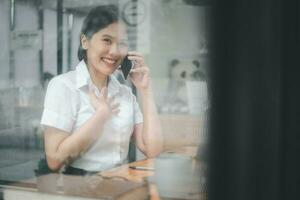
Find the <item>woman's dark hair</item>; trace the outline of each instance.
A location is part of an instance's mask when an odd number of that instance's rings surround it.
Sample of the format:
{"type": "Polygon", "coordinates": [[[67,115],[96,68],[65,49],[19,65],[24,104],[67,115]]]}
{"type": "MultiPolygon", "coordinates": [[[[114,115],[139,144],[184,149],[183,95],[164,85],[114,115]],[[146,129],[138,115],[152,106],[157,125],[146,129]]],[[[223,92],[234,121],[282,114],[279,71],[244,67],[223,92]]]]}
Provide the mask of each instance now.
{"type": "MultiPolygon", "coordinates": [[[[99,6],[92,9],[88,14],[84,20],[81,31],[80,36],[83,34],[89,39],[91,39],[93,35],[94,34],[100,30],[108,26],[113,23],[118,22],[118,16],[119,14],[118,7],[114,5],[109,5],[105,6],[99,6]]],[[[83,60],[81,59],[87,60],[86,50],[83,49],[81,43],[81,38],[80,41],[78,51],[78,60],[83,60]]]]}

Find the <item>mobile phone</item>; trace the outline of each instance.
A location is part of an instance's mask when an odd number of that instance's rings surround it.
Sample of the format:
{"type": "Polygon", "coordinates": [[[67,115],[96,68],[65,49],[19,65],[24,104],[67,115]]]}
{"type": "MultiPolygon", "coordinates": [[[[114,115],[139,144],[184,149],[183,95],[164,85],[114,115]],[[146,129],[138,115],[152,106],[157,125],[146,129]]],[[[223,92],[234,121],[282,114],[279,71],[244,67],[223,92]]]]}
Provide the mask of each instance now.
{"type": "Polygon", "coordinates": [[[121,68],[119,69],[121,69],[125,79],[127,79],[128,75],[130,71],[133,66],[132,60],[131,62],[128,58],[128,56],[126,56],[121,64],[121,68]]]}

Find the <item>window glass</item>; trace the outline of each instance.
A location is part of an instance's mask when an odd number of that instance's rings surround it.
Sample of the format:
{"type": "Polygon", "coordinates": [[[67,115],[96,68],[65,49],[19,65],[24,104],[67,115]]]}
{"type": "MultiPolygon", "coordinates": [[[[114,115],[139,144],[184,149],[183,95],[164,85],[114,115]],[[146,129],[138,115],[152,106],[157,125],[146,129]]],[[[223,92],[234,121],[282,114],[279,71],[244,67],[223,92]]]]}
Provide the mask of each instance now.
{"type": "MultiPolygon", "coordinates": [[[[207,1],[179,0],[112,0],[90,0],[86,1],[72,0],[60,0],[56,1],[40,0],[31,0],[21,1],[5,0],[0,2],[1,35],[0,40],[2,47],[0,54],[0,182],[10,184],[18,181],[31,180],[44,172],[45,160],[44,129],[41,125],[41,119],[44,108],[44,101],[49,81],[60,72],[65,73],[75,69],[79,62],[77,52],[80,41],[80,33],[85,17],[92,8],[102,5],[116,5],[119,9],[119,21],[126,25],[126,32],[128,40],[117,43],[130,51],[137,51],[143,55],[146,64],[149,69],[154,100],[162,130],[163,140],[163,150],[157,166],[164,165],[164,157],[172,152],[179,155],[187,154],[191,157],[205,158],[207,138],[207,124],[209,116],[209,93],[210,48],[209,33],[210,7],[207,1]]],[[[114,167],[136,160],[141,160],[146,157],[134,144],[133,140],[124,144],[126,151],[119,154],[127,158],[118,163],[114,167]]],[[[125,80],[120,70],[115,70],[114,75],[120,83],[129,87],[136,96],[139,107],[143,111],[142,96],[131,81],[125,80]]],[[[173,158],[177,161],[169,160],[169,165],[174,166],[174,173],[178,172],[175,166],[183,160],[173,158]]],[[[163,166],[158,173],[165,173],[163,166]]]]}

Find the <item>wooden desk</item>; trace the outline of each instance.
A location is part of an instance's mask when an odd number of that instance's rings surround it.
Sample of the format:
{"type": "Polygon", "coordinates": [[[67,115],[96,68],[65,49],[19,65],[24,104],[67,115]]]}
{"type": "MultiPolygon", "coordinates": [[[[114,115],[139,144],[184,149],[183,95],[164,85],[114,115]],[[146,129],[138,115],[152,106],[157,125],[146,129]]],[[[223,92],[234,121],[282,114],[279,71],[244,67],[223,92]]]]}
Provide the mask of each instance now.
{"type": "MultiPolygon", "coordinates": [[[[144,179],[154,176],[154,171],[152,170],[136,170],[129,167],[132,166],[139,166],[149,168],[154,168],[154,164],[155,160],[153,159],[148,159],[139,161],[127,164],[116,168],[99,173],[100,176],[111,178],[113,177],[118,178],[118,177],[127,180],[135,182],[141,182],[146,180],[144,179]]],[[[172,150],[167,151],[171,153],[195,157],[197,153],[197,147],[195,146],[185,146],[187,147],[183,147],[172,150]]],[[[157,189],[156,185],[154,183],[150,183],[149,186],[149,191],[150,199],[153,200],[159,200],[160,198],[157,189]]]]}
{"type": "MultiPolygon", "coordinates": [[[[148,181],[147,179],[154,176],[154,170],[138,170],[130,168],[130,166],[138,166],[154,168],[155,159],[148,159],[130,163],[125,165],[101,172],[92,176],[73,176],[58,174],[50,174],[8,185],[2,185],[5,200],[26,199],[30,200],[35,199],[81,199],[106,199],[129,200],[134,200],[147,199],[156,200],[160,199],[157,189],[155,184],[148,181]]],[[[195,148],[181,148],[172,153],[194,156],[196,151],[195,148]]],[[[206,199],[204,193],[195,196],[191,199],[206,199]]]]}

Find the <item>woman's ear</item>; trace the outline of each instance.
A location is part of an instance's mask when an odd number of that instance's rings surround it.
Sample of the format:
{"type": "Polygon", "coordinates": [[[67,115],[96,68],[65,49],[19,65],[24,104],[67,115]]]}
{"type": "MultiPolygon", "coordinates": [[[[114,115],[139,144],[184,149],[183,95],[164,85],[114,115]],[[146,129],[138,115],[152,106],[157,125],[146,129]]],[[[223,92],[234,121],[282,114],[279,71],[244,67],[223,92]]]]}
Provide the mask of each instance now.
{"type": "Polygon", "coordinates": [[[83,33],[80,37],[81,45],[84,50],[87,50],[88,48],[88,39],[87,38],[83,33]]]}

